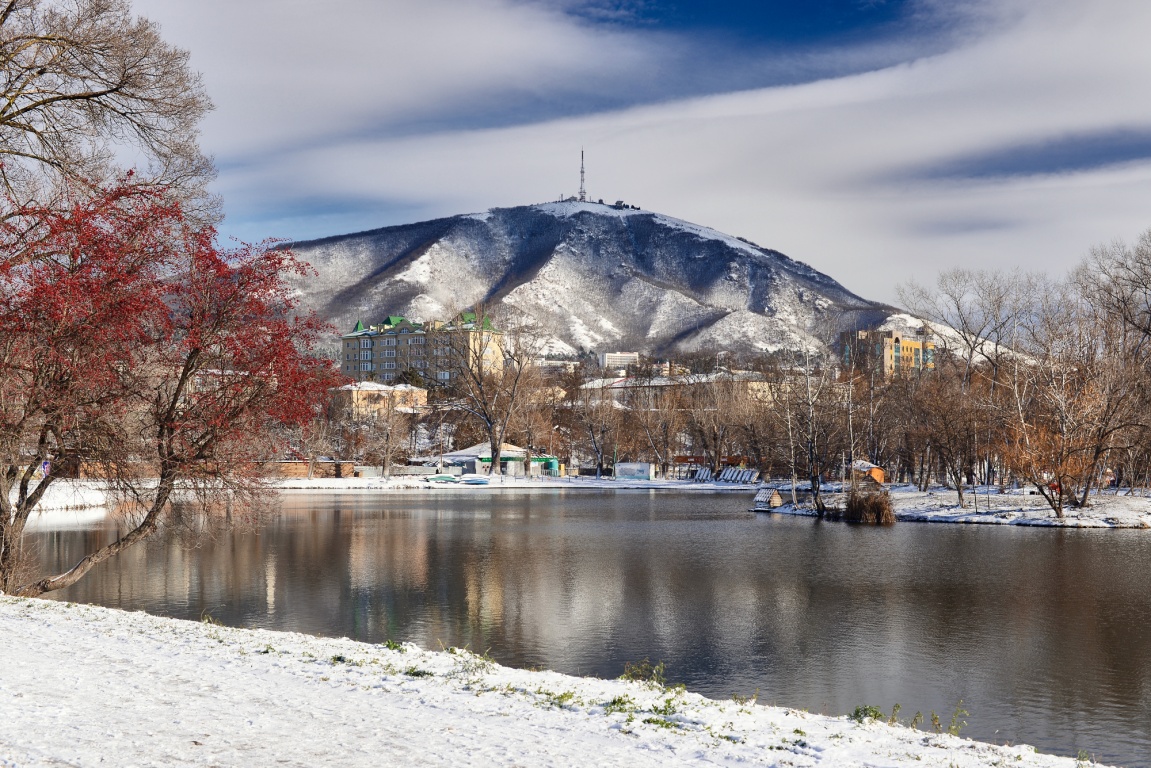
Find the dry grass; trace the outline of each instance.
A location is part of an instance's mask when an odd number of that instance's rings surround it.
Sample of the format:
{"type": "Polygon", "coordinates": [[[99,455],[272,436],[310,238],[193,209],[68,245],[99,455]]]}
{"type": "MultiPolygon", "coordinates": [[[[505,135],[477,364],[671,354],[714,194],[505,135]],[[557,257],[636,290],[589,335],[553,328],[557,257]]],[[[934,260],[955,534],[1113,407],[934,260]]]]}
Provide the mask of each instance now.
{"type": "Polygon", "coordinates": [[[853,489],[848,495],[842,519],[848,522],[864,524],[883,525],[895,524],[896,520],[890,497],[887,491],[863,490],[853,489]]]}

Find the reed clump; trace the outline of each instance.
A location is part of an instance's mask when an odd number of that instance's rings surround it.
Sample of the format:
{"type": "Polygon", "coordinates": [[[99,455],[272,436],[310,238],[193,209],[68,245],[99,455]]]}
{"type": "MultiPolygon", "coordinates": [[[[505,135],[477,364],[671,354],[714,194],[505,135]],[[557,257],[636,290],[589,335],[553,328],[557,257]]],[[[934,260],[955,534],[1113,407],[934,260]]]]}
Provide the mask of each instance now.
{"type": "Polygon", "coordinates": [[[895,523],[896,519],[889,494],[885,491],[852,489],[848,495],[842,519],[847,522],[876,525],[890,525],[895,523]]]}

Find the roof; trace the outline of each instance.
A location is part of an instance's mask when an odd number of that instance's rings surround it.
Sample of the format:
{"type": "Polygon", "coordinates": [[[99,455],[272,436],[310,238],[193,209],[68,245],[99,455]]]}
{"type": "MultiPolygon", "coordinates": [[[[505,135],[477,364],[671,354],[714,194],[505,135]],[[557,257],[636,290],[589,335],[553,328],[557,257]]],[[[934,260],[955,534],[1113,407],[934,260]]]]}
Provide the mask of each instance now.
{"type": "Polygon", "coordinates": [[[407,391],[424,391],[420,388],[409,384],[386,385],[375,382],[367,381],[362,381],[349,384],[336,388],[339,391],[375,391],[384,392],[407,391]]]}
{"type": "MultiPolygon", "coordinates": [[[[489,442],[484,442],[466,448],[443,454],[444,461],[463,461],[479,459],[491,459],[491,451],[489,442]]],[[[524,458],[527,454],[526,449],[509,443],[501,443],[501,457],[508,458],[524,458]]],[[[532,452],[534,458],[554,458],[545,456],[545,454],[532,452]]]]}

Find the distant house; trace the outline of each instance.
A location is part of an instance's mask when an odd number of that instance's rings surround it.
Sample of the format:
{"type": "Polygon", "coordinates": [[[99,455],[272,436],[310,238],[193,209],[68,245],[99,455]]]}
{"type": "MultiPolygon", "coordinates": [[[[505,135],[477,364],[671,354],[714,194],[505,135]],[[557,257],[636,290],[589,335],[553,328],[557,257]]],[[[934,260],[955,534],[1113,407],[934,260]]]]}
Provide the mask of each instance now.
{"type": "MultiPolygon", "coordinates": [[[[490,473],[492,461],[491,446],[487,441],[469,447],[442,454],[442,460],[445,465],[462,466],[466,472],[490,473]]],[[[500,450],[501,471],[505,474],[517,475],[522,474],[528,453],[527,449],[508,443],[502,443],[500,450]]],[[[560,465],[557,458],[550,455],[532,453],[531,458],[531,474],[541,474],[544,470],[559,471],[560,465]]],[[[412,462],[420,461],[426,462],[440,459],[439,455],[420,459],[411,459],[412,462]]]]}
{"type": "Polygon", "coordinates": [[[353,418],[359,420],[368,419],[390,411],[416,412],[427,406],[427,390],[407,384],[387,385],[369,381],[363,381],[343,386],[333,390],[333,404],[338,409],[349,409],[353,418]]]}
{"type": "Polygon", "coordinates": [[[882,485],[885,481],[885,471],[880,467],[863,460],[854,460],[851,465],[852,477],[853,481],[862,481],[882,485]]]}

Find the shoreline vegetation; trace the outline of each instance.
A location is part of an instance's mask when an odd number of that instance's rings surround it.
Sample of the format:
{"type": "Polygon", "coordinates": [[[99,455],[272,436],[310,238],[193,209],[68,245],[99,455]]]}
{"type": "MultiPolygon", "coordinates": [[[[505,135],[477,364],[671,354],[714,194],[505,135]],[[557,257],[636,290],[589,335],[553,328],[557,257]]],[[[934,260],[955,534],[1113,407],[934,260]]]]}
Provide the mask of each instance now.
{"type": "Polygon", "coordinates": [[[1000,765],[1072,768],[1075,758],[1040,754],[1028,745],[996,746],[949,734],[945,726],[915,728],[863,703],[854,714],[835,717],[757,703],[754,696],[715,701],[665,683],[649,664],[632,667],[631,679],[605,680],[502,667],[486,656],[455,648],[432,652],[392,640],[380,645],[291,633],[224,627],[210,619],[192,622],[52,600],[0,597],[0,639],[8,650],[0,687],[0,715],[9,726],[0,734],[0,765],[10,768],[68,764],[315,765],[377,766],[380,761],[408,765],[707,765],[764,764],[860,766],[1000,765]]]}

